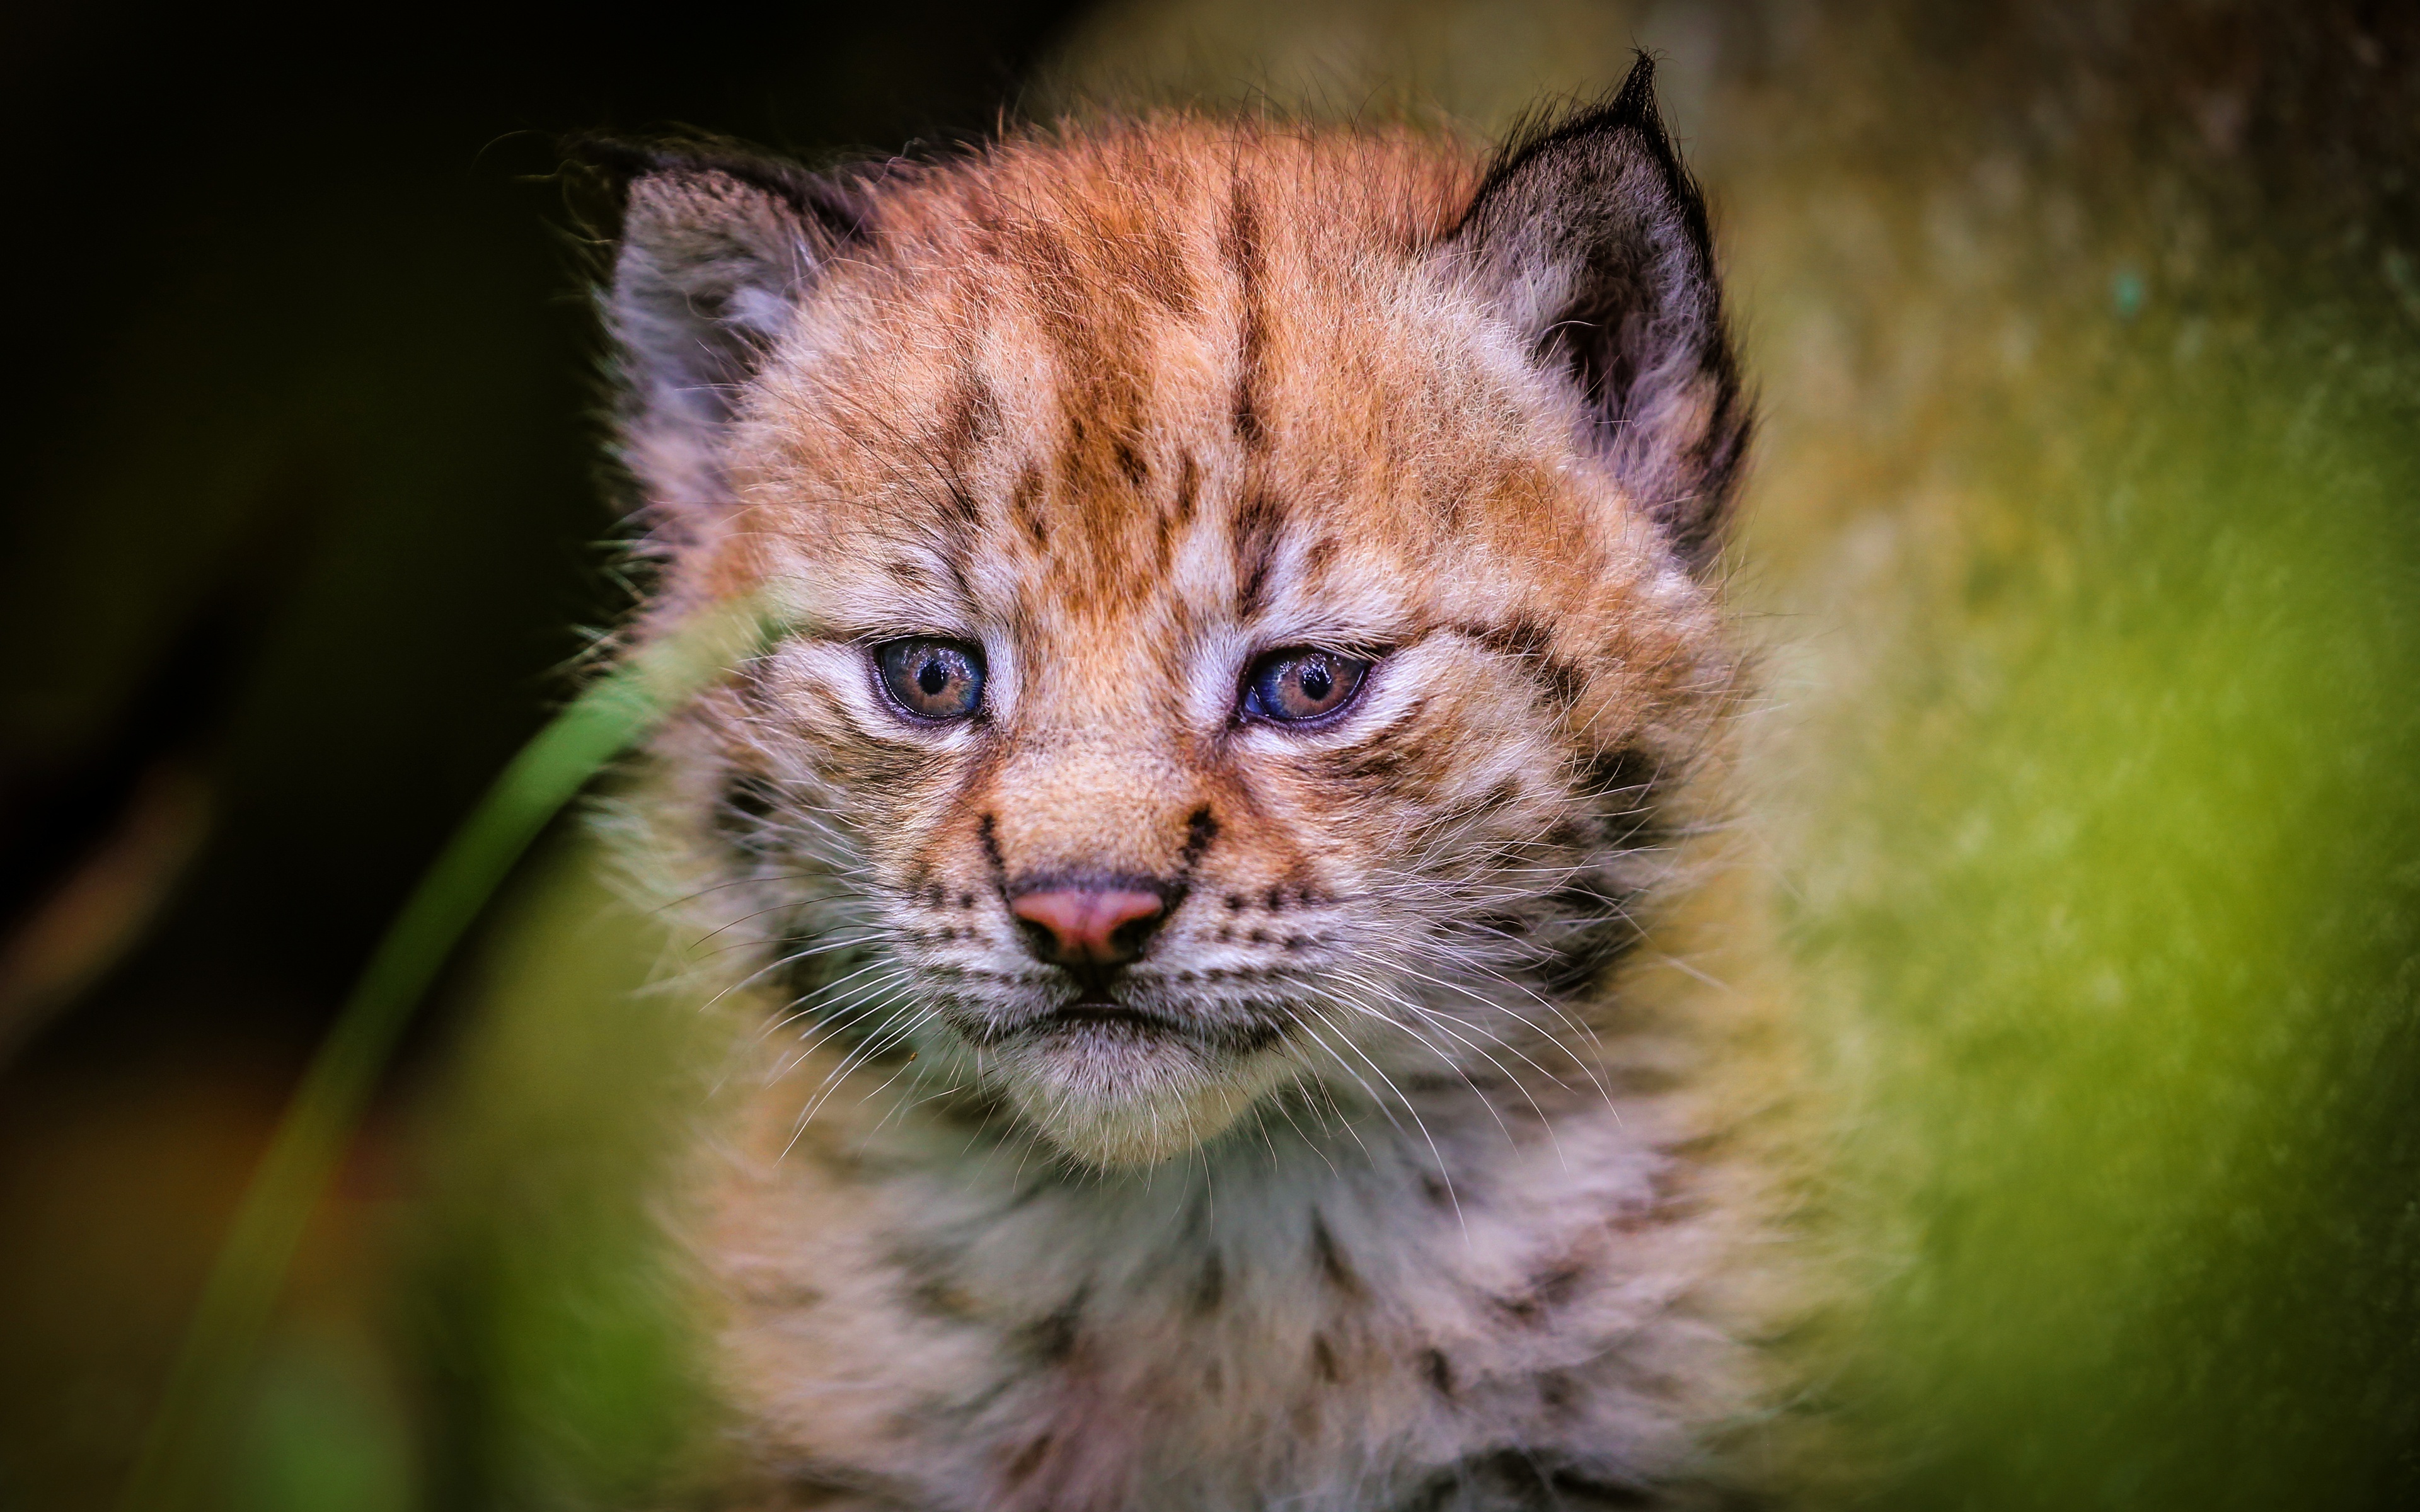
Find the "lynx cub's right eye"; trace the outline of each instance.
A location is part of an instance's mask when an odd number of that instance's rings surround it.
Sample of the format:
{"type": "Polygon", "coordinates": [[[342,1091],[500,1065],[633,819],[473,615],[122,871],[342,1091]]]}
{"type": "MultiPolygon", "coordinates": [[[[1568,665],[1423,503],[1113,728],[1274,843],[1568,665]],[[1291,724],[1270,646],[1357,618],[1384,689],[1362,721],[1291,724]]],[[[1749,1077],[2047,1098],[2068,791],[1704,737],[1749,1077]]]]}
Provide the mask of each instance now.
{"type": "Polygon", "coordinates": [[[967,717],[979,707],[985,672],[981,648],[966,642],[928,638],[909,638],[878,644],[872,651],[885,689],[900,710],[920,720],[946,721],[967,717]]]}

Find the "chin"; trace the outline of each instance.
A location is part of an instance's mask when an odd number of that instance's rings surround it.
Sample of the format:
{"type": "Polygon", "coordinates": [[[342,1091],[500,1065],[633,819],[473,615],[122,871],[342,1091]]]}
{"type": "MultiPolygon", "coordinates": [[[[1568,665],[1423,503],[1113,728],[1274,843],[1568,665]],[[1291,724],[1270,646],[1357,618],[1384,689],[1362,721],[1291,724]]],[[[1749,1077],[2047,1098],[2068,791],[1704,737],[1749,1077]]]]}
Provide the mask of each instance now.
{"type": "Polygon", "coordinates": [[[1105,1170],[1147,1168],[1193,1150],[1226,1131],[1256,1100],[1284,1077],[1285,1062],[1267,1052],[1238,1057],[1180,1036],[1109,1022],[1078,1025],[1026,1039],[1002,1054],[999,1065],[1003,1089],[1020,1116],[1052,1145],[1082,1165],[1105,1170]]]}

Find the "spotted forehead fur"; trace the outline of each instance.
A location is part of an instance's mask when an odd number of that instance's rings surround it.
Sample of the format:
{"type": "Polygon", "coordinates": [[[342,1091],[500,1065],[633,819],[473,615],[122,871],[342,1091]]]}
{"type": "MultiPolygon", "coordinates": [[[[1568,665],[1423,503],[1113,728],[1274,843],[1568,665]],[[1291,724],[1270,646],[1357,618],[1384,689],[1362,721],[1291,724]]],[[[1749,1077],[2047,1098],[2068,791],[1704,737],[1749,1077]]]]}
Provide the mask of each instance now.
{"type": "MultiPolygon", "coordinates": [[[[1475,159],[1413,134],[1320,134],[1173,118],[1072,137],[1016,140],[963,163],[893,174],[861,240],[796,253],[815,291],[766,354],[722,449],[710,548],[684,559],[708,593],[771,572],[811,573],[856,609],[866,631],[930,626],[937,613],[1010,628],[1020,643],[1132,688],[1105,646],[1179,648],[1218,629],[1281,622],[1336,642],[1388,640],[1456,625],[1519,641],[1533,659],[1613,654],[1634,666],[1678,665],[1701,618],[1640,503],[1589,454],[1581,393],[1539,366],[1448,244],[1481,177],[1475,159]]],[[[1106,686],[1060,685],[1104,713],[1106,686]]]]}

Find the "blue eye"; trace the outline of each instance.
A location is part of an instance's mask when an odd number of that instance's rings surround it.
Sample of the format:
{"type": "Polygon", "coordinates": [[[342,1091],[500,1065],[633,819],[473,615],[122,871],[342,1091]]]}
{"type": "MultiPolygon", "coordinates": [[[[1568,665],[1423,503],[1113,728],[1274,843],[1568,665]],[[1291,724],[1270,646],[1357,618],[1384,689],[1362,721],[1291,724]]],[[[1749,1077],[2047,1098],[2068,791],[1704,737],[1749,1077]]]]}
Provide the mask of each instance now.
{"type": "Polygon", "coordinates": [[[966,642],[930,638],[909,638],[878,644],[872,652],[884,688],[901,710],[919,719],[941,721],[966,718],[979,707],[985,671],[981,648],[966,642]]]}
{"type": "Polygon", "coordinates": [[[1282,723],[1301,723],[1317,719],[1343,708],[1357,693],[1373,660],[1306,647],[1294,647],[1269,653],[1256,660],[1247,676],[1241,711],[1245,716],[1282,723]]]}

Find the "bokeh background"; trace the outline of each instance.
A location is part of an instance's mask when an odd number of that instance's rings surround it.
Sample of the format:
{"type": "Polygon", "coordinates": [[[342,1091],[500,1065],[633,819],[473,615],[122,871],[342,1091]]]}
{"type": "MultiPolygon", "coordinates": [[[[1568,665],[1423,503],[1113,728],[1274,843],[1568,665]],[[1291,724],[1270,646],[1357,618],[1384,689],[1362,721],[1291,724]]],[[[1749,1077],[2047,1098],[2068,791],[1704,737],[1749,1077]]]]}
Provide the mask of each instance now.
{"type": "MultiPolygon", "coordinates": [[[[12,363],[0,678],[0,1507],[105,1506],[126,1472],[221,1227],[295,1077],[388,915],[489,777],[573,688],[586,634],[625,610],[577,206],[555,173],[561,131],[691,124],[822,157],[946,143],[1086,100],[1185,98],[1493,132],[1539,97],[1603,89],[1643,44],[1710,192],[1766,424],[1730,570],[1766,690],[1743,723],[1742,866],[1779,934],[1734,980],[1786,995],[1805,1042],[1823,1229],[1861,1299],[1807,1338],[1820,1410],[1859,1445],[1811,1501],[1870,1507],[2380,1507],[2420,1504],[2420,20],[2392,4],[2070,0],[2006,9],[1897,0],[1124,1],[612,18],[378,16],[345,27],[98,7],[29,8],[0,23],[0,98],[11,155],[12,363]]],[[[426,1009],[311,1239],[204,1502],[235,1509],[671,1505],[713,1472],[720,1439],[652,1214],[712,1038],[663,965],[690,943],[622,910],[575,825],[529,861],[426,1009]]]]}

